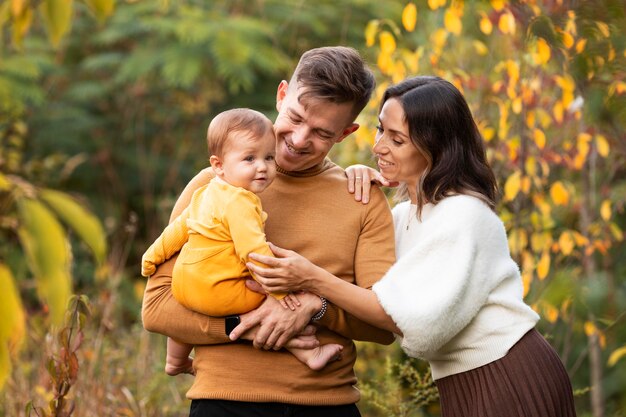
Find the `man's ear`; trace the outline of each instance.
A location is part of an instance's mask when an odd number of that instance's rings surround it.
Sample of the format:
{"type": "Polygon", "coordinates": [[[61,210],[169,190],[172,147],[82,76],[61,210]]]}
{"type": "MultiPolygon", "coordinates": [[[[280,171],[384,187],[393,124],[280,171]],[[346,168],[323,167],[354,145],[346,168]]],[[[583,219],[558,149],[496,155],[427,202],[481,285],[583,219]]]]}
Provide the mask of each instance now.
{"type": "Polygon", "coordinates": [[[360,126],[360,125],[356,123],[352,123],[352,124],[345,128],[342,132],[340,137],[339,138],[336,142],[337,143],[341,142],[344,139],[349,135],[356,131],[360,126]]]}
{"type": "Polygon", "coordinates": [[[221,176],[223,175],[223,171],[222,162],[219,157],[215,155],[211,155],[209,159],[209,161],[213,170],[217,176],[221,176]]]}
{"type": "Polygon", "coordinates": [[[287,94],[287,93],[289,86],[288,82],[286,80],[282,80],[279,84],[277,89],[276,100],[276,110],[280,112],[280,109],[283,101],[287,94]]]}

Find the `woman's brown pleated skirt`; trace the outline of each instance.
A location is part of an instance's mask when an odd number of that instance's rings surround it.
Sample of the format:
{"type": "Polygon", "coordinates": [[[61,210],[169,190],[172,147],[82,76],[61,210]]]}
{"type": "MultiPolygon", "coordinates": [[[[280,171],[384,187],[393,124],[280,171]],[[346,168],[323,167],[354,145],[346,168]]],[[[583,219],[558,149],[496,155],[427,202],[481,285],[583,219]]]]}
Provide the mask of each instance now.
{"type": "Polygon", "coordinates": [[[442,413],[443,417],[563,417],[576,416],[571,384],[566,371],[558,355],[537,330],[533,329],[527,333],[513,346],[505,357],[476,369],[442,378],[435,382],[439,390],[442,413]]]}

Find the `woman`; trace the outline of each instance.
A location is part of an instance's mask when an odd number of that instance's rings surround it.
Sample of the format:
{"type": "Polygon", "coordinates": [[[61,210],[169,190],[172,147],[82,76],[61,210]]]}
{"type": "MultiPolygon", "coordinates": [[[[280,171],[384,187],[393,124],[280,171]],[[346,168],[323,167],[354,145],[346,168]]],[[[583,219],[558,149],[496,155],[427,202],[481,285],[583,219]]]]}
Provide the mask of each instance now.
{"type": "Polygon", "coordinates": [[[259,256],[252,258],[271,266],[265,269],[248,263],[267,292],[306,290],[314,292],[363,320],[396,333],[407,355],[428,360],[439,391],[443,416],[575,416],[572,389],[568,376],[557,354],[534,328],[539,316],[522,301],[523,289],[518,267],[510,256],[505,230],[495,211],[497,187],[494,175],[487,162],[483,142],[464,97],[452,84],[436,77],[414,77],[386,89],[381,106],[374,150],[380,173],[362,166],[348,170],[350,179],[354,178],[357,190],[371,179],[400,184],[396,197],[404,201],[394,208],[397,262],[370,291],[350,284],[328,273],[294,252],[274,247],[277,259],[259,256]]]}

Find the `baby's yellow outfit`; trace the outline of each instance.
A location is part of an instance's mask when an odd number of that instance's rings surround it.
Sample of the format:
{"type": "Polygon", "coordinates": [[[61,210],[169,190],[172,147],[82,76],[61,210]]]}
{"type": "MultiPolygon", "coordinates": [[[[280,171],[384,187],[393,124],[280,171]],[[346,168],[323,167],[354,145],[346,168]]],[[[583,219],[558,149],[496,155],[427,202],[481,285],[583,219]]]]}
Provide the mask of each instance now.
{"type": "MultiPolygon", "coordinates": [[[[245,284],[245,279],[252,276],[245,265],[251,252],[273,256],[265,238],[264,223],[267,216],[262,210],[259,196],[249,191],[214,179],[208,184],[196,190],[187,209],[171,223],[148,249],[142,259],[142,276],[151,276],[155,271],[156,267],[180,251],[172,275],[172,292],[177,301],[189,309],[212,316],[223,316],[248,312],[259,306],[266,297],[262,294],[249,290],[245,284]]],[[[285,293],[276,293],[272,296],[281,299],[285,293]]]]}

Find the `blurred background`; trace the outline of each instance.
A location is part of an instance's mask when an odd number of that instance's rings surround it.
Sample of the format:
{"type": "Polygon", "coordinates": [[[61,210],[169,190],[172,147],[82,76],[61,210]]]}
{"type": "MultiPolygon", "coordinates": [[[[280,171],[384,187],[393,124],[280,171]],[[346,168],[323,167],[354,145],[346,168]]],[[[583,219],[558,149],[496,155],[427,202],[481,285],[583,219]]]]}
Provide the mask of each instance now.
{"type": "MultiPolygon", "coordinates": [[[[165,338],[142,330],[140,309],[145,280],[139,276],[140,255],[166,225],[173,204],[189,179],[207,165],[205,134],[210,119],[225,108],[252,107],[274,119],[276,85],[289,78],[302,51],[323,45],[348,45],[359,50],[376,73],[378,92],[358,120],[362,127],[332,151],[332,159],[343,167],[355,163],[370,164],[378,101],[385,86],[415,74],[435,74],[452,82],[464,92],[488,146],[488,155],[501,187],[500,215],[507,228],[511,251],[523,274],[526,301],[541,314],[540,330],[558,351],[572,379],[579,416],[626,416],[626,246],[624,242],[626,185],[626,1],[527,0],[523,1],[397,0],[213,0],[1,0],[0,5],[0,363],[0,416],[187,416],[189,403],[184,396],[192,381],[190,376],[167,377],[163,371],[165,338]]],[[[363,397],[358,406],[365,417],[439,416],[436,393],[424,362],[405,357],[398,347],[359,343],[360,358],[356,365],[363,397]]]]}

